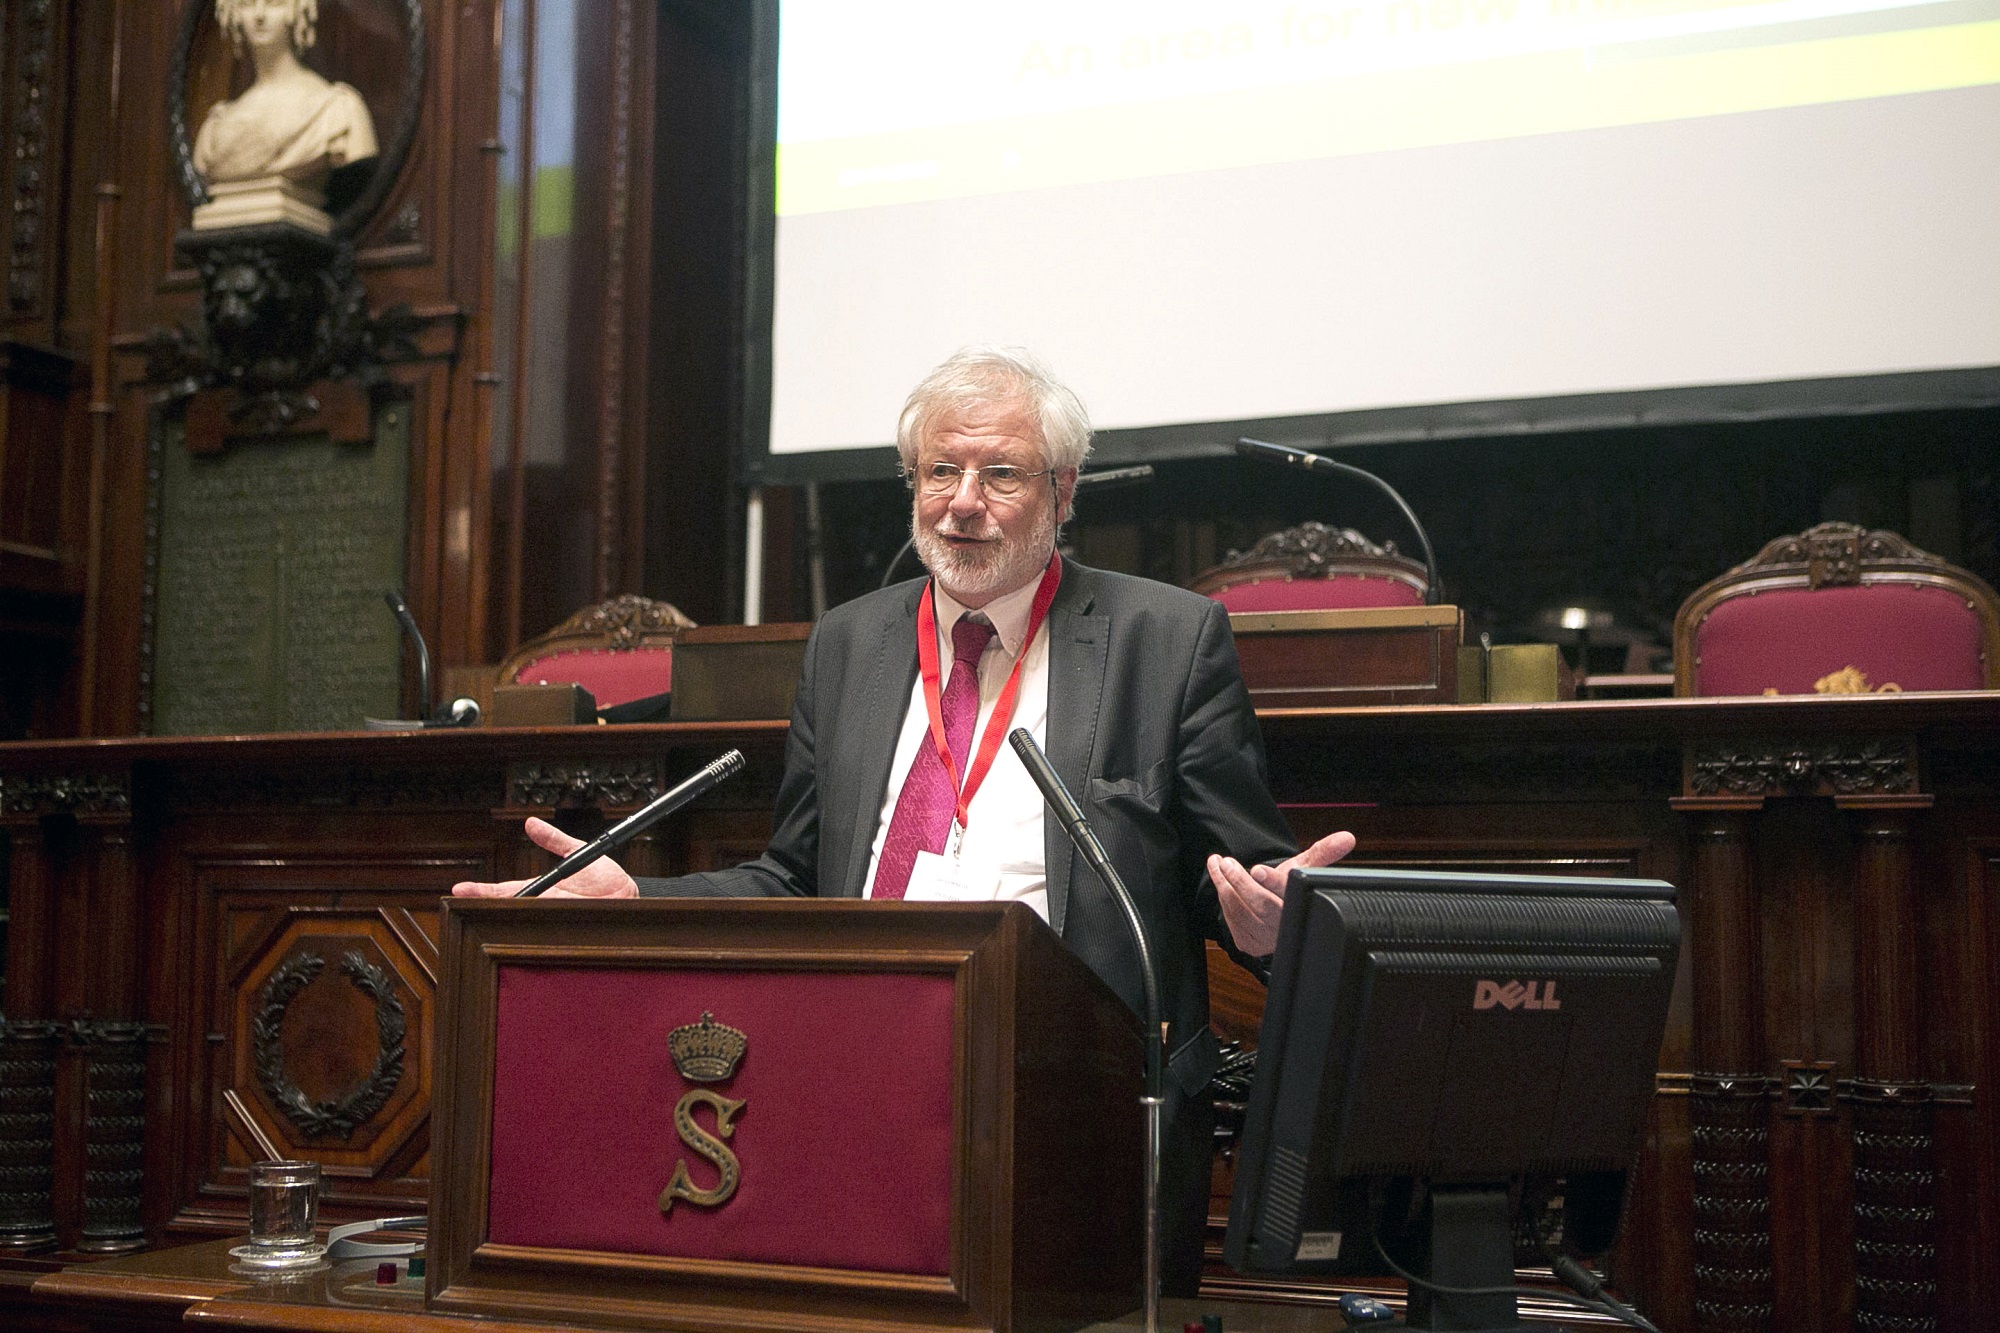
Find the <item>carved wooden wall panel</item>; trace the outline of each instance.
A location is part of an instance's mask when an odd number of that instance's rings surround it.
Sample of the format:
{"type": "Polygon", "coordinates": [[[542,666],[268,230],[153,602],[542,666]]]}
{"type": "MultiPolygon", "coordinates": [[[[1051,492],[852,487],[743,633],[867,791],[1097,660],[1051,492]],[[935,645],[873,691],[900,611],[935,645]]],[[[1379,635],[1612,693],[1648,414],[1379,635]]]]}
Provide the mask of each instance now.
{"type": "MultiPolygon", "coordinates": [[[[174,916],[192,922],[181,945],[202,985],[177,994],[174,1060],[188,1082],[194,1122],[180,1138],[185,1176],[173,1213],[173,1226],[238,1225],[251,1146],[221,1114],[220,1090],[233,1087],[280,1150],[323,1164],[330,1213],[421,1209],[426,1198],[431,1024],[436,968],[436,898],[454,879],[486,873],[490,852],[470,831],[484,832],[483,811],[425,819],[428,831],[415,841],[393,829],[401,820],[363,811],[306,854],[254,845],[265,819],[199,816],[178,850],[174,896],[185,908],[174,916]],[[359,836],[372,825],[385,841],[370,848],[359,836]]],[[[339,791],[337,777],[321,789],[339,791]]]]}

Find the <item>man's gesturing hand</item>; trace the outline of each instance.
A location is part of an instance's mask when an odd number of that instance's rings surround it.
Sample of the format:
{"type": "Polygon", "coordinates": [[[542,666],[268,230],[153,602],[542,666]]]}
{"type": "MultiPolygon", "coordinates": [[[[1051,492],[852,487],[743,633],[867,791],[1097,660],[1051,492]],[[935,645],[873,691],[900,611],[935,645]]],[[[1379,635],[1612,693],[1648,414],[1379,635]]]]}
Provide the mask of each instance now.
{"type": "MultiPolygon", "coordinates": [[[[637,886],[629,874],[612,859],[606,857],[596,860],[545,893],[544,897],[627,898],[637,896],[637,886]]],[[[532,842],[560,858],[584,846],[584,841],[570,836],[542,819],[531,817],[525,821],[525,831],[532,842]]],[[[511,897],[531,881],[520,879],[501,883],[461,882],[453,886],[452,895],[470,897],[511,897]]]]}
{"type": "Polygon", "coordinates": [[[1234,858],[1211,854],[1206,867],[1217,890],[1224,918],[1236,946],[1249,956],[1269,956],[1276,948],[1285,883],[1292,869],[1325,867],[1343,858],[1357,843],[1352,833],[1341,831],[1327,835],[1293,857],[1275,866],[1256,865],[1247,868],[1234,858]]]}

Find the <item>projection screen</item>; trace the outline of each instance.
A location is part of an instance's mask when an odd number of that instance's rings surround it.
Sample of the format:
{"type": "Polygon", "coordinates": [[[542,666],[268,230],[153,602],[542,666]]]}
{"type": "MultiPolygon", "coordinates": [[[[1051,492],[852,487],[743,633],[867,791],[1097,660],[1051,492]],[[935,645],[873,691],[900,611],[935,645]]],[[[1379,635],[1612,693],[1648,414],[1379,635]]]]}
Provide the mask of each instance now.
{"type": "Polygon", "coordinates": [[[839,474],[841,458],[888,444],[902,396],[923,371],[964,343],[1031,346],[1081,391],[1104,435],[1103,461],[1212,450],[1241,422],[1302,442],[1528,429],[1585,422],[1867,409],[1896,403],[1993,401],[2000,372],[2000,0],[1144,0],[1027,0],[979,5],[907,0],[785,0],[778,16],[768,438],[751,471],[777,481],[839,474]]]}

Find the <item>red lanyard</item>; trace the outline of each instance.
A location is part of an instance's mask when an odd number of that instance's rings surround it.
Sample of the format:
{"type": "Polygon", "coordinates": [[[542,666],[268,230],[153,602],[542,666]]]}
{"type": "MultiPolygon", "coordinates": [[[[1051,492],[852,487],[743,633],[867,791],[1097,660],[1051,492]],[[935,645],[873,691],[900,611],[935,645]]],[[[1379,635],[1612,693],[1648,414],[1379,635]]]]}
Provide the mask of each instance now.
{"type": "Polygon", "coordinates": [[[918,653],[930,738],[956,790],[956,822],[961,831],[968,825],[968,806],[991,766],[1014,711],[1022,671],[1028,651],[1053,602],[1061,580],[1060,556],[1052,555],[1034,597],[1021,652],[996,703],[962,785],[944,731],[941,706],[940,661],[932,587],[927,584],[921,597],[917,620],[918,653]]]}

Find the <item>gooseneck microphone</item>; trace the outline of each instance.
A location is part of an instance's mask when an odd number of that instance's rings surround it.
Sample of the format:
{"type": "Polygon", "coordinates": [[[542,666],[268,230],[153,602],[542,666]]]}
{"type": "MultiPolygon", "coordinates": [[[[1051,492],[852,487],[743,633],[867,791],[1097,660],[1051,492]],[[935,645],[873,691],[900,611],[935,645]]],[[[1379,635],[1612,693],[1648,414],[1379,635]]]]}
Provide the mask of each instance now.
{"type": "Polygon", "coordinates": [[[384,590],[383,599],[397,620],[403,634],[415,648],[418,668],[418,716],[414,719],[395,719],[387,720],[364,717],[364,727],[369,730],[413,730],[436,727],[461,727],[475,725],[480,717],[480,705],[472,698],[460,697],[434,708],[432,704],[430,655],[423,635],[401,593],[395,589],[384,590]]]}
{"type": "Polygon", "coordinates": [[[746,766],[746,761],[739,750],[731,749],[679,784],[607,830],[595,840],[570,853],[555,866],[523,887],[514,897],[536,897],[586,866],[616,850],[672,813],[682,808],[746,766]]]}
{"type": "Polygon", "coordinates": [[[426,642],[402,594],[398,591],[391,589],[383,592],[384,600],[396,618],[404,634],[414,646],[418,667],[418,710],[420,719],[429,719],[432,704],[431,687],[431,664],[426,642]]]}
{"type": "Polygon", "coordinates": [[[1145,992],[1145,1094],[1141,1101],[1146,1111],[1147,1145],[1145,1195],[1145,1327],[1149,1333],[1157,1333],[1160,1284],[1159,1180],[1162,1137],[1164,1058],[1166,1035],[1155,964],[1144,925],[1135,902],[1074,799],[1026,728],[1015,728],[1008,739],[1052,811],[1056,813],[1071,841],[1109,890],[1123,912],[1137,950],[1145,992]]]}
{"type": "Polygon", "coordinates": [[[1436,605],[1440,599],[1436,561],[1427,533],[1408,503],[1386,480],[1367,470],[1308,451],[1245,437],[1235,441],[1234,448],[1241,455],[1310,471],[1336,472],[1362,479],[1376,488],[1393,502],[1416,537],[1423,554],[1426,571],[1425,605],[1436,605]]]}

